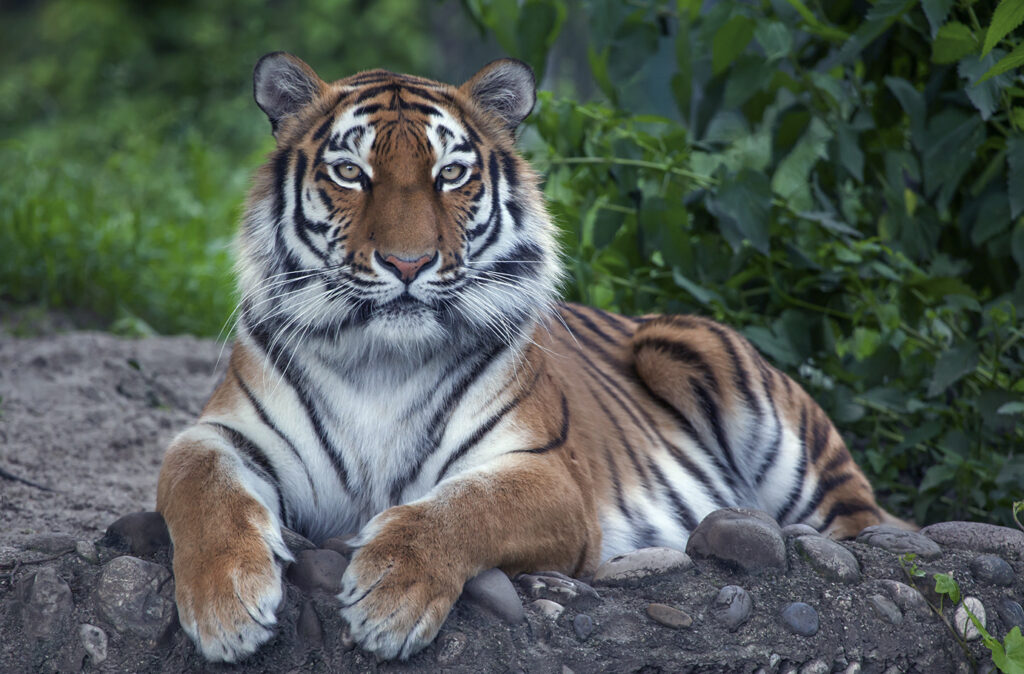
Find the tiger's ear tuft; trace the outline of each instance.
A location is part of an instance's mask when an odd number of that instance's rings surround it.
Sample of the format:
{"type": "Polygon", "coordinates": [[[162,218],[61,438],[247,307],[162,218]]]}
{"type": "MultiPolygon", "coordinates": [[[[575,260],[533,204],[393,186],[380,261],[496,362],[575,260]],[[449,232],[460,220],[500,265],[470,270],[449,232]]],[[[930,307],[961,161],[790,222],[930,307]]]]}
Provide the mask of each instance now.
{"type": "Polygon", "coordinates": [[[298,58],[288,53],[279,51],[264,55],[256,64],[254,70],[254,97],[256,102],[269,118],[275,135],[282,119],[297,112],[312,101],[322,90],[325,85],[311,67],[298,58]]]}
{"type": "Polygon", "coordinates": [[[488,64],[462,86],[461,90],[483,108],[505,122],[506,127],[511,133],[531,113],[536,100],[536,84],[533,70],[525,63],[515,59],[506,58],[494,61],[488,64]]]}

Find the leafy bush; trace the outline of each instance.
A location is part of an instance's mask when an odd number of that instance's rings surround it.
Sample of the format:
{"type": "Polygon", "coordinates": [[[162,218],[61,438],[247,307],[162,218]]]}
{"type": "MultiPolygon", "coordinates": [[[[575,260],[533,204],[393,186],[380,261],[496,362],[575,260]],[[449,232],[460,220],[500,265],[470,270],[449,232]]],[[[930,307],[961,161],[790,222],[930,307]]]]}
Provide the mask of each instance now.
{"type": "Polygon", "coordinates": [[[1024,345],[1020,317],[1024,311],[1024,81],[1019,70],[1024,48],[1017,26],[1024,17],[1024,1],[983,2],[931,0],[721,2],[647,2],[535,0],[465,0],[466,10],[510,52],[544,72],[552,44],[559,56],[547,78],[557,83],[568,50],[557,41],[560,30],[588,36],[586,58],[601,100],[584,104],[543,93],[525,140],[537,165],[546,172],[550,208],[561,225],[573,277],[570,298],[626,313],[661,311],[705,313],[737,327],[774,361],[803,382],[836,421],[889,508],[923,523],[951,517],[1002,521],[1024,486],[1024,345]]]}
{"type": "Polygon", "coordinates": [[[371,2],[232,0],[228,2],[130,2],[126,0],[55,0],[25,3],[0,13],[0,185],[0,300],[87,309],[130,331],[218,333],[234,306],[230,245],[249,178],[273,144],[267,123],[251,101],[251,70],[260,54],[279,49],[291,50],[321,67],[329,79],[386,63],[396,69],[429,70],[433,53],[420,16],[410,13],[404,0],[371,2]]]}

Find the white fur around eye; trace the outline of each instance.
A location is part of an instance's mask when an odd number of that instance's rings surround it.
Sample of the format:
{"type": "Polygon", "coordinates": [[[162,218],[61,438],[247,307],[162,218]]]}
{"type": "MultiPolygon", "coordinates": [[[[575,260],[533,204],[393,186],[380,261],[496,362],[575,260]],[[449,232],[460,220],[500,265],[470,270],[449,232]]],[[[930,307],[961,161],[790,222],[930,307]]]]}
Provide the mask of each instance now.
{"type": "Polygon", "coordinates": [[[328,169],[328,173],[333,181],[340,186],[347,189],[363,189],[363,185],[364,181],[369,180],[369,176],[359,163],[343,160],[329,165],[328,169]]]}

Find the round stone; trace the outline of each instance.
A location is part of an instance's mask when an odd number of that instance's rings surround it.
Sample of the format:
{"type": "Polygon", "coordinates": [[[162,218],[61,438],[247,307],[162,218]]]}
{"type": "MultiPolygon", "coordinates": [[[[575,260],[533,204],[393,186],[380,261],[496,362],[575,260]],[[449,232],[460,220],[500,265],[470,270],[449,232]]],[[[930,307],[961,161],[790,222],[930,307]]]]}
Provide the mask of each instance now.
{"type": "Polygon", "coordinates": [[[1015,574],[1013,569],[1003,558],[989,554],[983,554],[973,559],[970,567],[973,575],[978,580],[992,585],[1009,586],[1015,582],[1015,574]]]}
{"type": "Polygon", "coordinates": [[[795,539],[794,544],[795,548],[814,570],[827,579],[836,582],[855,583],[860,581],[861,575],[859,563],[852,553],[840,544],[820,535],[803,535],[795,539]]]}
{"type": "Polygon", "coordinates": [[[813,636],[819,630],[819,618],[816,610],[808,604],[801,602],[794,602],[789,604],[783,609],[781,616],[783,624],[791,631],[796,634],[807,637],[813,636]]]}
{"type": "Polygon", "coordinates": [[[101,545],[134,555],[150,556],[170,546],[171,541],[164,519],[160,513],[154,512],[137,512],[123,516],[109,526],[100,542],[101,545]]]}
{"type": "Polygon", "coordinates": [[[636,580],[653,575],[663,574],[671,571],[686,570],[693,565],[691,558],[683,551],[662,547],[651,547],[612,557],[599,566],[594,576],[594,583],[607,583],[636,580]]]}
{"type": "Polygon", "coordinates": [[[953,548],[1005,555],[1020,560],[1024,560],[1024,532],[1019,530],[986,523],[952,521],[934,524],[923,528],[920,533],[937,543],[953,548]]]}
{"type": "Polygon", "coordinates": [[[983,628],[987,626],[986,613],[984,606],[980,600],[974,597],[966,597],[954,613],[954,624],[958,633],[968,641],[975,640],[982,636],[978,628],[970,618],[968,614],[968,609],[983,628]]]}
{"type": "Polygon", "coordinates": [[[453,664],[465,650],[468,643],[467,636],[460,632],[453,631],[444,633],[439,637],[438,642],[436,659],[438,664],[445,665],[453,664]]]}
{"type": "Polygon", "coordinates": [[[589,615],[580,613],[573,618],[573,627],[577,637],[582,641],[585,641],[592,633],[594,629],[594,621],[589,615]]]}
{"type": "Polygon", "coordinates": [[[874,610],[878,616],[893,625],[900,625],[903,621],[903,615],[898,606],[891,600],[879,594],[875,594],[868,597],[868,603],[874,610]]]}
{"type": "Polygon", "coordinates": [[[305,592],[320,591],[333,594],[340,592],[341,588],[341,580],[348,564],[346,559],[333,550],[315,549],[300,550],[296,555],[296,561],[288,567],[286,575],[287,579],[305,592]]]}
{"type": "Polygon", "coordinates": [[[65,633],[74,607],[71,589],[52,567],[44,567],[27,579],[19,582],[15,589],[14,613],[29,638],[46,640],[58,638],[65,633]]]}
{"type": "Polygon", "coordinates": [[[806,535],[815,536],[821,536],[820,532],[807,524],[801,523],[795,523],[782,527],[781,532],[786,539],[794,537],[806,535]]]}
{"type": "Polygon", "coordinates": [[[324,540],[321,548],[333,550],[338,553],[347,558],[349,558],[356,548],[348,543],[350,537],[332,537],[324,540]]]}
{"type": "Polygon", "coordinates": [[[175,620],[174,602],[160,592],[170,579],[170,573],[163,566],[128,556],[120,556],[105,565],[99,579],[96,594],[99,612],[120,632],[125,632],[156,641],[175,620]]]}
{"type": "Polygon", "coordinates": [[[106,633],[100,628],[90,624],[83,623],[79,627],[79,634],[82,645],[91,660],[92,665],[98,665],[106,660],[108,640],[106,633]]]}
{"type": "Polygon", "coordinates": [[[76,554],[82,559],[91,564],[99,564],[99,559],[98,552],[94,543],[87,541],[77,541],[75,545],[76,554]]]}
{"type": "Polygon", "coordinates": [[[564,610],[564,607],[556,602],[545,599],[538,599],[529,604],[550,620],[557,620],[564,610]]]}
{"type": "Polygon", "coordinates": [[[674,629],[678,629],[692,625],[693,621],[692,617],[682,611],[671,606],[659,603],[650,603],[646,609],[646,613],[651,619],[660,624],[674,629]]]}
{"type": "Polygon", "coordinates": [[[1024,610],[1020,603],[1009,598],[1003,598],[996,606],[997,613],[1004,626],[1004,631],[1008,632],[1015,626],[1020,628],[1024,633],[1024,610]]]}
{"type": "Polygon", "coordinates": [[[749,619],[753,607],[751,598],[748,592],[741,587],[733,585],[722,587],[713,603],[714,616],[730,631],[734,631],[749,619]]]}
{"type": "Polygon", "coordinates": [[[23,544],[24,549],[46,553],[52,555],[58,555],[75,549],[76,545],[76,541],[74,537],[68,534],[56,533],[44,533],[34,535],[27,538],[23,544]]]}
{"type": "Polygon", "coordinates": [[[939,558],[942,554],[940,547],[931,539],[919,533],[903,529],[890,525],[876,525],[867,527],[859,534],[856,540],[859,543],[881,548],[897,554],[905,554],[912,553],[924,560],[929,561],[939,558]]]}
{"type": "Polygon", "coordinates": [[[832,670],[831,664],[820,658],[818,658],[803,665],[799,670],[799,674],[829,674],[832,670]]]}
{"type": "Polygon", "coordinates": [[[917,590],[901,582],[887,579],[875,581],[875,585],[883,589],[885,593],[903,612],[912,611],[922,615],[930,615],[931,611],[923,595],[917,590]]]}
{"type": "Polygon", "coordinates": [[[511,581],[506,574],[499,569],[493,568],[479,574],[465,583],[462,596],[470,603],[485,609],[510,623],[518,623],[526,619],[522,602],[511,581]]]}
{"type": "Polygon", "coordinates": [[[728,565],[750,573],[756,573],[769,569],[785,569],[787,565],[785,543],[779,526],[767,513],[743,508],[727,508],[710,513],[692,532],[687,544],[686,552],[693,557],[718,559],[728,565]]]}

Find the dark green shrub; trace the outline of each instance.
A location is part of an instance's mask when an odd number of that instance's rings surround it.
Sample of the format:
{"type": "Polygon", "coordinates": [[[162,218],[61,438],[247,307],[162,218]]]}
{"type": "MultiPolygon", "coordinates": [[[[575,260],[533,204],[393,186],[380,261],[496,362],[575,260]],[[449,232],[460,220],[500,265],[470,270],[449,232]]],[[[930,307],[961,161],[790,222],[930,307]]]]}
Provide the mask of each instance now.
{"type": "Polygon", "coordinates": [[[547,75],[557,85],[568,49],[556,41],[560,28],[587,36],[587,59],[600,100],[585,104],[544,93],[524,140],[542,171],[552,211],[562,226],[572,277],[568,297],[621,312],[700,312],[736,326],[772,359],[802,381],[837,422],[890,509],[923,522],[953,518],[1009,521],[1010,503],[1024,493],[1024,349],[1020,317],[1024,312],[1024,83],[1018,66],[1024,59],[1024,41],[1016,28],[1024,14],[1024,2],[979,3],[936,0],[721,2],[672,2],[464,0],[469,12],[509,50],[543,72],[551,44],[560,56],[547,75]]]}

